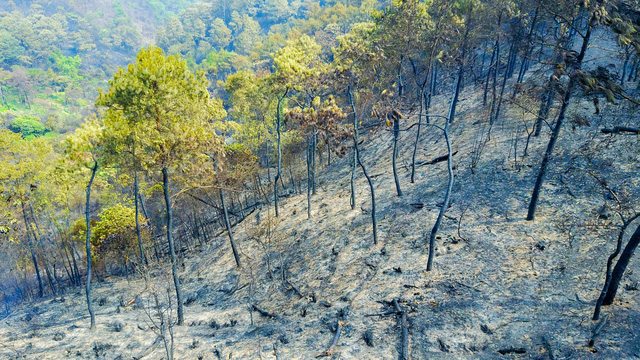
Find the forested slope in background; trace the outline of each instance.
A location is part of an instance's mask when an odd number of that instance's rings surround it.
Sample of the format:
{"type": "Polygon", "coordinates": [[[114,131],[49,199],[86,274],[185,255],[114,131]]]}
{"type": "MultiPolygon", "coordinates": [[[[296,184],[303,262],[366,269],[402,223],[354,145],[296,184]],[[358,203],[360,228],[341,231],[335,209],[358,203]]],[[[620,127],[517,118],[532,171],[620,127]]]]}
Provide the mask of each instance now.
{"type": "Polygon", "coordinates": [[[368,19],[370,13],[378,4],[374,1],[348,5],[338,2],[318,3],[314,2],[258,1],[212,1],[208,2],[143,0],[135,1],[4,1],[0,2],[0,86],[3,94],[0,110],[0,121],[8,128],[15,117],[27,117],[21,121],[33,122],[36,117],[44,127],[32,131],[50,136],[72,130],[80,124],[82,118],[90,114],[97,90],[108,86],[106,82],[118,68],[132,61],[139,49],[150,44],[156,44],[172,55],[178,53],[188,60],[191,68],[206,71],[214,88],[217,81],[238,70],[269,66],[270,55],[283,45],[288,34],[294,27],[299,31],[325,38],[325,51],[329,52],[335,41],[335,37],[348,32],[351,24],[368,19]]]}

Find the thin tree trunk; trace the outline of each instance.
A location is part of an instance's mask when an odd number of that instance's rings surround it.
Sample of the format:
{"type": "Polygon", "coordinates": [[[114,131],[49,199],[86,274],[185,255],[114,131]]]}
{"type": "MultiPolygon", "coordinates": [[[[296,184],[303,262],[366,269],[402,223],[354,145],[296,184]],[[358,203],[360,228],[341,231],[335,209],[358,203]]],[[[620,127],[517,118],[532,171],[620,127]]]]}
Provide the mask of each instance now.
{"type": "MultiPolygon", "coordinates": [[[[277,170],[275,179],[274,184],[274,196],[275,216],[279,218],[278,197],[278,189],[277,184],[281,177],[281,165],[282,161],[281,140],[281,118],[280,114],[281,108],[281,102],[288,93],[289,90],[288,87],[283,96],[278,98],[277,104],[276,119],[277,141],[277,170]]],[[[240,266],[238,260],[236,259],[239,268],[240,266]]]]}
{"type": "Polygon", "coordinates": [[[572,79],[567,87],[556,125],[554,127],[538,173],[531,197],[526,220],[531,221],[535,219],[535,213],[540,193],[543,183],[545,174],[553,152],[554,147],[564,120],[566,111],[574,84],[574,80],[572,79]]]}
{"type": "Polygon", "coordinates": [[[550,79],[546,89],[541,102],[535,126],[535,131],[533,135],[534,137],[538,137],[540,135],[543,123],[543,121],[547,118],[553,102],[553,96],[554,96],[552,79],[551,81],[550,79]]]}
{"type": "Polygon", "coordinates": [[[418,123],[416,133],[416,137],[414,141],[414,145],[412,154],[411,171],[410,182],[415,184],[415,161],[417,152],[417,148],[419,143],[422,121],[421,123],[422,116],[424,109],[424,98],[423,100],[424,89],[421,89],[419,96],[419,100],[420,104],[419,109],[418,123]]]}
{"type": "Polygon", "coordinates": [[[92,307],[91,296],[91,267],[92,263],[91,244],[90,240],[91,236],[90,211],[90,205],[91,187],[98,169],[98,163],[94,158],[94,164],[91,170],[91,177],[86,189],[86,204],[85,209],[86,233],[86,239],[85,244],[86,250],[87,272],[87,278],[85,286],[87,304],[90,317],[90,329],[95,329],[95,315],[92,307]]]}
{"type": "Polygon", "coordinates": [[[312,195],[316,195],[317,194],[316,187],[316,159],[317,141],[318,133],[317,135],[317,131],[314,127],[312,139],[311,158],[311,166],[312,164],[311,171],[312,195]]]}
{"type": "Polygon", "coordinates": [[[69,239],[69,246],[71,257],[73,264],[73,269],[75,277],[76,285],[78,286],[82,285],[81,277],[79,271],[78,265],[76,257],[76,253],[78,253],[74,246],[71,239],[70,241],[69,239]]]}
{"type": "Polygon", "coordinates": [[[354,210],[356,205],[355,190],[355,186],[354,182],[356,169],[357,165],[357,156],[355,147],[354,146],[353,151],[352,168],[350,182],[351,193],[350,200],[350,205],[352,210],[354,210]]]}
{"type": "Polygon", "coordinates": [[[486,106],[487,102],[487,97],[490,79],[491,79],[493,71],[495,71],[494,64],[494,63],[496,52],[498,45],[498,40],[496,40],[496,42],[492,50],[492,54],[491,59],[489,65],[487,76],[485,80],[485,83],[483,97],[483,106],[486,106]]]}
{"type": "Polygon", "coordinates": [[[448,155],[447,160],[448,176],[449,174],[448,185],[443,202],[443,204],[441,208],[436,221],[430,233],[429,240],[429,247],[427,267],[426,271],[432,271],[435,248],[435,239],[443,218],[449,205],[454,180],[452,164],[452,155],[451,144],[449,136],[449,124],[452,122],[455,111],[455,101],[458,90],[457,85],[453,92],[448,118],[445,122],[443,130],[447,146],[448,155]]]}
{"type": "Polygon", "coordinates": [[[137,171],[134,169],[134,195],[135,211],[136,233],[139,247],[140,255],[140,261],[141,265],[147,265],[147,260],[144,253],[141,235],[139,219],[139,206],[138,202],[139,194],[139,187],[137,171]]]}
{"type": "MultiPolygon", "coordinates": [[[[554,147],[564,120],[566,111],[571,97],[571,93],[577,80],[575,74],[572,75],[564,95],[562,104],[555,127],[554,128],[543,158],[539,172],[533,190],[526,220],[531,221],[535,219],[535,213],[545,174],[553,152],[554,147]]],[[[587,49],[591,34],[593,25],[596,17],[592,16],[587,29],[580,52],[577,58],[576,70],[579,70],[587,49]]]]}
{"type": "MultiPolygon", "coordinates": [[[[635,216],[628,220],[623,219],[623,224],[619,232],[615,251],[608,257],[607,262],[605,276],[605,280],[603,288],[599,297],[596,303],[592,320],[596,321],[600,319],[599,318],[604,299],[607,294],[611,284],[612,276],[611,272],[611,268],[613,264],[613,260],[617,257],[621,250],[624,237],[625,231],[628,226],[632,222],[640,216],[640,214],[635,216]]],[[[640,226],[636,231],[636,232],[640,231],[640,226]]]]}
{"type": "Polygon", "coordinates": [[[178,274],[177,262],[174,243],[172,233],[172,211],[171,202],[169,194],[169,180],[167,167],[163,167],[162,171],[163,177],[163,189],[165,202],[166,206],[167,238],[169,245],[172,267],[173,278],[176,291],[177,301],[178,325],[184,325],[184,314],[180,282],[178,274]]]}
{"type": "Polygon", "coordinates": [[[49,269],[48,263],[45,256],[43,254],[42,259],[42,261],[45,272],[47,278],[47,282],[52,291],[53,295],[56,296],[57,294],[56,284],[55,277],[54,277],[49,269]]]}
{"type": "Polygon", "coordinates": [[[467,49],[467,41],[470,28],[468,26],[463,39],[462,52],[460,60],[460,64],[458,74],[455,83],[456,84],[450,109],[449,117],[448,121],[452,122],[454,118],[461,89],[461,84],[464,73],[465,64],[467,49]]]}
{"type": "MultiPolygon", "coordinates": [[[[501,88],[500,94],[498,98],[498,101],[494,116],[493,117],[491,122],[490,120],[490,124],[494,123],[498,120],[501,108],[501,106],[508,77],[508,72],[505,72],[502,83],[501,88]]],[[[509,59],[510,61],[507,67],[509,67],[513,58],[512,57],[512,53],[514,52],[515,48],[515,43],[512,43],[509,54],[509,59]]]]}
{"type": "Polygon", "coordinates": [[[525,53],[523,57],[518,75],[514,89],[512,95],[512,99],[514,99],[516,95],[518,88],[517,84],[522,84],[523,79],[529,65],[528,65],[531,54],[529,52],[530,49],[532,49],[531,41],[536,24],[537,26],[538,12],[538,7],[536,7],[530,28],[527,37],[527,41],[525,49],[525,53]]]}
{"type": "Polygon", "coordinates": [[[40,274],[38,263],[36,257],[34,242],[31,236],[31,232],[29,229],[30,226],[26,211],[23,202],[21,202],[22,209],[26,230],[29,247],[32,259],[36,273],[38,282],[39,290],[39,297],[43,297],[44,293],[43,284],[40,274]]]}
{"type": "Polygon", "coordinates": [[[220,196],[223,213],[225,224],[228,234],[232,250],[237,267],[240,268],[241,264],[239,254],[236,248],[229,219],[227,206],[226,205],[224,193],[223,189],[219,181],[220,191],[220,196]]]}
{"type": "Polygon", "coordinates": [[[311,202],[312,174],[311,165],[312,159],[311,161],[312,153],[311,155],[312,150],[311,150],[313,142],[311,135],[307,139],[307,176],[307,211],[308,219],[312,218],[311,217],[311,202]]]}
{"type": "Polygon", "coordinates": [[[497,53],[496,63],[493,74],[492,83],[492,97],[490,113],[490,122],[489,120],[490,128],[493,124],[493,116],[497,102],[497,96],[496,91],[498,72],[499,74],[500,58],[500,46],[497,39],[496,41],[497,53]]]}
{"type": "Polygon", "coordinates": [[[376,210],[375,193],[374,188],[371,177],[369,176],[363,163],[362,163],[359,149],[358,144],[358,127],[356,108],[354,103],[352,90],[350,85],[348,88],[348,94],[350,103],[352,110],[353,115],[354,137],[353,135],[354,143],[354,147],[357,161],[361,168],[363,173],[366,178],[370,188],[371,200],[372,207],[371,211],[372,223],[373,238],[374,244],[377,244],[377,225],[376,210]]]}
{"type": "Polygon", "coordinates": [[[400,118],[393,118],[393,137],[394,141],[393,142],[392,163],[392,167],[395,184],[396,188],[397,196],[403,196],[401,189],[397,172],[397,167],[396,163],[398,148],[398,141],[400,128],[399,126],[400,118]]]}
{"type": "MultiPolygon", "coordinates": [[[[615,297],[624,273],[635,250],[640,243],[640,226],[639,226],[632,235],[628,243],[625,247],[611,274],[610,284],[606,290],[606,293],[602,302],[603,305],[611,305],[615,297]]],[[[604,288],[602,292],[605,292],[604,288]]]]}

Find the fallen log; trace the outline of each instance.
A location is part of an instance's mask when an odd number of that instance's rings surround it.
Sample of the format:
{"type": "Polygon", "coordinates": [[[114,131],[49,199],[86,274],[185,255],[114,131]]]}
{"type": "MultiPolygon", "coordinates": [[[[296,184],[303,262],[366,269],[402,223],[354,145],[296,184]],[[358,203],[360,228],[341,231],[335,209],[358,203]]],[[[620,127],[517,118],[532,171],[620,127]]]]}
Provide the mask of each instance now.
{"type": "Polygon", "coordinates": [[[346,323],[346,319],[348,312],[348,308],[338,314],[339,320],[337,321],[336,332],[328,349],[327,350],[316,355],[315,358],[323,357],[332,355],[336,348],[343,328],[346,323]],[[342,320],[339,319],[342,318],[342,320]]]}
{"type": "Polygon", "coordinates": [[[514,354],[512,353],[519,354],[525,354],[527,349],[523,348],[507,347],[509,348],[506,348],[498,350],[498,351],[501,355],[514,354]]]}
{"type": "Polygon", "coordinates": [[[601,132],[605,134],[636,134],[640,133],[640,129],[636,128],[621,126],[616,126],[612,128],[605,128],[601,129],[601,132]]]}
{"type": "Polygon", "coordinates": [[[400,360],[408,360],[409,358],[408,335],[407,314],[406,310],[401,309],[397,299],[394,299],[393,302],[396,312],[401,316],[399,320],[402,333],[401,340],[401,349],[400,360]]]}

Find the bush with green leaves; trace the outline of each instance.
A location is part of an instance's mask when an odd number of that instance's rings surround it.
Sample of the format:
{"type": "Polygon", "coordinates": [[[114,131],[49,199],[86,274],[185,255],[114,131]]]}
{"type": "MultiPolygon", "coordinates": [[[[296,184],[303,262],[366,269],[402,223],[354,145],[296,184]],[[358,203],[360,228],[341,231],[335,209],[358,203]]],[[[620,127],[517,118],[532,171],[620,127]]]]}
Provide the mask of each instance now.
{"type": "Polygon", "coordinates": [[[37,117],[29,115],[23,115],[14,119],[9,126],[10,130],[16,133],[21,133],[23,137],[27,137],[31,135],[38,136],[45,134],[46,128],[37,117]]]}
{"type": "MultiPolygon", "coordinates": [[[[92,229],[91,239],[93,256],[97,263],[102,265],[113,264],[125,265],[131,261],[139,257],[136,231],[135,216],[135,210],[128,206],[121,204],[116,204],[106,208],[99,214],[99,219],[92,229]]],[[[146,226],[142,226],[141,231],[141,237],[144,244],[148,244],[150,240],[149,230],[146,226]]],[[[145,219],[140,215],[139,220],[141,224],[146,224],[145,219]]]]}

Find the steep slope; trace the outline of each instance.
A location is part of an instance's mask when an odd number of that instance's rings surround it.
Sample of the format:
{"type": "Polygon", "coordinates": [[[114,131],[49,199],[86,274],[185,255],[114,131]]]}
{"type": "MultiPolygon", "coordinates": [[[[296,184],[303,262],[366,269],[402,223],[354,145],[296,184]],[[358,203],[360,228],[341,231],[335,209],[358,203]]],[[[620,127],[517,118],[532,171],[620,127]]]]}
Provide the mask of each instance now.
{"type": "MultiPolygon", "coordinates": [[[[379,245],[372,245],[368,192],[364,177],[357,173],[357,209],[349,209],[350,157],[341,159],[320,170],[317,195],[312,197],[312,219],[306,219],[306,193],[296,194],[291,186],[278,220],[267,206],[250,216],[233,228],[245,267],[236,269],[225,233],[187,254],[181,271],[186,295],[185,326],[174,327],[176,359],[310,359],[326,350],[334,337],[336,324],[342,319],[340,336],[331,359],[397,359],[402,348],[399,320],[387,305],[395,299],[407,310],[410,359],[572,358],[577,359],[626,359],[640,356],[640,298],[637,293],[640,261],[633,259],[616,302],[604,312],[610,314],[593,347],[587,345],[597,324],[589,319],[601,287],[606,257],[613,249],[619,220],[606,209],[606,191],[589,173],[606,179],[608,185],[630,200],[640,194],[636,182],[640,161],[636,137],[602,135],[599,128],[614,125],[639,125],[640,121],[627,104],[604,105],[597,117],[588,98],[572,105],[568,119],[574,121],[562,133],[535,222],[524,220],[533,181],[549,134],[546,128],[540,138],[531,138],[526,158],[522,156],[526,140],[525,123],[530,132],[534,116],[512,105],[493,127],[490,140],[478,141],[487,131],[485,111],[480,104],[481,94],[469,84],[462,94],[458,119],[451,125],[456,177],[452,202],[437,240],[435,271],[425,272],[427,252],[425,237],[435,220],[447,181],[446,162],[420,166],[415,184],[410,184],[408,166],[414,132],[403,133],[400,163],[404,197],[396,197],[391,170],[391,132],[378,128],[365,136],[363,157],[374,179],[378,207],[379,245]],[[473,173],[470,166],[481,153],[473,173]],[[345,319],[338,317],[348,309],[345,319]]],[[[0,324],[0,356],[10,358],[163,358],[165,349],[149,323],[155,311],[144,281],[138,278],[127,280],[110,278],[96,286],[98,329],[89,332],[82,291],[19,308],[0,324]]],[[[432,128],[421,139],[420,160],[430,160],[446,153],[442,135],[432,128]]],[[[169,270],[156,265],[150,283],[162,299],[169,281],[169,270]]],[[[443,113],[447,107],[448,94],[438,95],[433,113],[443,113]]]]}

